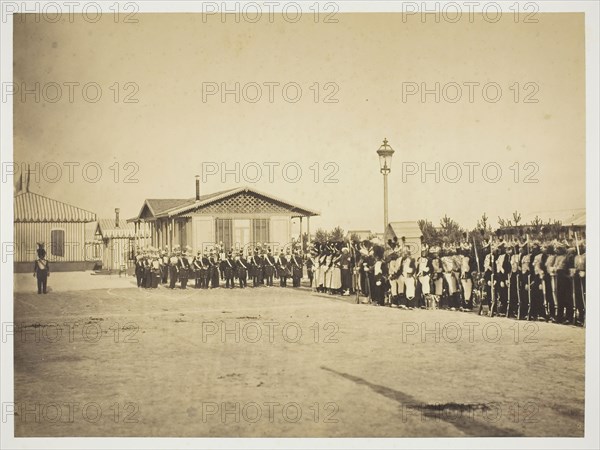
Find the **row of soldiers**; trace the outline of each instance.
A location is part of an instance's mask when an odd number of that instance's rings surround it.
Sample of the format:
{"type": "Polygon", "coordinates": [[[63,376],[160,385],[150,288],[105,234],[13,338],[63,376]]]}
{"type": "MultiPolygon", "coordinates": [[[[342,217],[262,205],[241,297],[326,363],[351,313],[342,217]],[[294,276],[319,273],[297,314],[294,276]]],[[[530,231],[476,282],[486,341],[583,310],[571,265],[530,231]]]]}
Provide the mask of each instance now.
{"type": "Polygon", "coordinates": [[[136,256],[135,273],[138,287],[155,288],[162,284],[174,290],[178,284],[181,289],[186,289],[189,281],[194,279],[194,288],[200,289],[219,288],[224,281],[224,288],[234,288],[237,280],[240,288],[246,288],[251,279],[251,287],[273,286],[274,278],[279,280],[280,287],[287,287],[290,279],[293,287],[299,287],[302,279],[304,263],[300,250],[296,248],[283,251],[276,257],[272,253],[271,248],[257,247],[253,250],[235,252],[231,250],[227,253],[223,252],[223,247],[218,244],[212,249],[207,251],[198,250],[195,257],[190,246],[183,250],[176,245],[170,253],[167,246],[163,251],[152,247],[140,250],[136,256]]]}
{"type": "Polygon", "coordinates": [[[523,242],[507,242],[489,243],[484,262],[484,273],[483,282],[485,297],[490,309],[490,315],[503,314],[509,317],[532,319],[539,319],[568,324],[585,324],[586,272],[586,249],[584,243],[563,241],[529,241],[523,242]]]}
{"type": "Polygon", "coordinates": [[[552,321],[560,323],[581,324],[585,323],[585,243],[570,241],[490,240],[476,248],[466,239],[460,243],[437,246],[422,244],[420,256],[412,256],[410,247],[396,239],[388,241],[387,249],[371,242],[314,244],[306,267],[313,267],[314,278],[308,273],[314,290],[331,293],[365,295],[376,305],[385,305],[404,309],[423,308],[440,308],[454,310],[471,311],[478,304],[478,313],[482,314],[485,304],[490,316],[500,315],[519,319],[552,321]]]}

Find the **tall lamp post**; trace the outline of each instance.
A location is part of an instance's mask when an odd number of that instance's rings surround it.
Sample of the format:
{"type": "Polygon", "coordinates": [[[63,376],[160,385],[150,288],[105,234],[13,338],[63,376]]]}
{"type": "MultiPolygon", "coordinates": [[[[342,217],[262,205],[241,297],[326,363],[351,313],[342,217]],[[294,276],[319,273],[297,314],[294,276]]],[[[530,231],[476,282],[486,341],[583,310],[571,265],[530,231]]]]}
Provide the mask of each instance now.
{"type": "Polygon", "coordinates": [[[383,143],[377,151],[379,158],[380,167],[380,171],[383,175],[384,187],[384,226],[383,233],[385,234],[386,229],[388,224],[388,183],[387,179],[388,175],[391,171],[391,163],[394,152],[392,148],[388,143],[387,138],[384,138],[383,143]]]}

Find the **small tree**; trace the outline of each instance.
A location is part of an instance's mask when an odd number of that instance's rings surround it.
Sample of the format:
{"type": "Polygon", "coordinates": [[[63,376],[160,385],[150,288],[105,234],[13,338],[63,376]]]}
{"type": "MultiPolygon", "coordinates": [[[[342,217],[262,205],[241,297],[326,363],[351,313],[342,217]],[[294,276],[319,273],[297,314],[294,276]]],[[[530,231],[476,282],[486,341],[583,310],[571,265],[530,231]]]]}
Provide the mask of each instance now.
{"type": "Polygon", "coordinates": [[[488,230],[488,215],[487,217],[486,213],[483,213],[480,220],[478,220],[477,224],[477,228],[480,229],[482,229],[486,231],[488,230]]]}
{"type": "Polygon", "coordinates": [[[518,227],[521,220],[521,214],[519,213],[515,210],[513,213],[513,221],[516,227],[518,227]]]}
{"type": "Polygon", "coordinates": [[[421,232],[423,236],[423,242],[429,245],[436,245],[440,243],[439,240],[438,232],[433,225],[433,223],[427,220],[423,219],[417,222],[419,226],[421,232]]]}
{"type": "Polygon", "coordinates": [[[345,233],[344,231],[341,227],[337,226],[329,233],[329,236],[330,240],[335,241],[344,241],[345,239],[345,233]]]}
{"type": "Polygon", "coordinates": [[[315,234],[314,241],[321,243],[325,243],[325,242],[329,241],[329,232],[320,228],[316,230],[315,234]]]}
{"type": "Polygon", "coordinates": [[[455,221],[446,215],[440,220],[440,226],[441,228],[440,233],[442,241],[446,242],[460,242],[463,237],[462,235],[463,231],[459,224],[455,221]]]}

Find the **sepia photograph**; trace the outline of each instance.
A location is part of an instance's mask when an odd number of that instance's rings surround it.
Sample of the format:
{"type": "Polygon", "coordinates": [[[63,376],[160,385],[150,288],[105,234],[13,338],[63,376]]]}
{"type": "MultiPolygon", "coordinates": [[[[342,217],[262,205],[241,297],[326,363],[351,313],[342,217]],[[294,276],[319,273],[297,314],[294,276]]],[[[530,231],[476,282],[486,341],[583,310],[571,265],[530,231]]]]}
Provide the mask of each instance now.
{"type": "Polygon", "coordinates": [[[2,177],[1,198],[2,448],[598,448],[598,97],[599,3],[514,1],[493,2],[222,1],[1,2],[2,177]]]}

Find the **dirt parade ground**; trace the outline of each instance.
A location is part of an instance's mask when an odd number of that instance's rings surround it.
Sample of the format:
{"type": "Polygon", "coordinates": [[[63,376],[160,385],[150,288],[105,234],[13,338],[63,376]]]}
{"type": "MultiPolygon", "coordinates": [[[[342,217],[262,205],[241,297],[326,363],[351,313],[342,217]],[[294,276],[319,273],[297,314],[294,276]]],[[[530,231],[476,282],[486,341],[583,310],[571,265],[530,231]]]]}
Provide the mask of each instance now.
{"type": "Polygon", "coordinates": [[[131,277],[108,289],[75,290],[38,295],[21,286],[15,286],[15,436],[29,436],[300,437],[537,436],[584,436],[584,329],[542,322],[529,322],[442,310],[402,310],[354,303],[352,298],[316,294],[307,289],[278,288],[194,290],[137,289],[131,277]]]}

